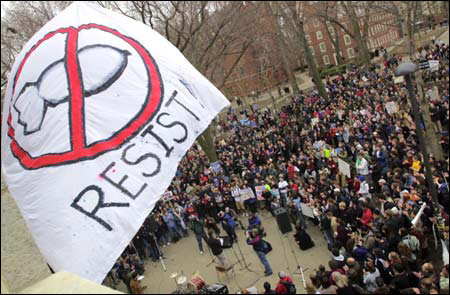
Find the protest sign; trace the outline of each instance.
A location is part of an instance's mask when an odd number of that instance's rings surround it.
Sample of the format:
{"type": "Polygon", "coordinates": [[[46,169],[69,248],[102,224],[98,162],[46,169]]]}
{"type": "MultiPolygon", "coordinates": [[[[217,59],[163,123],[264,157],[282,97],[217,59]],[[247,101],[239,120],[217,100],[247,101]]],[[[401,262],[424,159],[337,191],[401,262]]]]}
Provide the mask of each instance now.
{"type": "Polygon", "coordinates": [[[242,201],[244,201],[248,200],[254,196],[254,194],[251,188],[247,188],[240,190],[240,192],[242,201]]]}
{"type": "Polygon", "coordinates": [[[260,201],[265,199],[263,197],[262,194],[265,190],[265,186],[255,186],[256,195],[258,199],[258,201],[259,199],[260,201]]]}
{"type": "Polygon", "coordinates": [[[350,178],[351,176],[351,172],[350,165],[346,162],[343,160],[339,158],[338,160],[338,164],[340,173],[344,174],[345,175],[350,178]]]}
{"type": "Polygon", "coordinates": [[[222,170],[221,166],[219,161],[217,161],[212,163],[211,162],[210,166],[212,170],[216,173],[220,173],[222,170]]]}
{"type": "Polygon", "coordinates": [[[311,218],[315,218],[313,211],[313,208],[306,204],[302,203],[301,202],[301,207],[302,213],[303,215],[311,218]]]}
{"type": "Polygon", "coordinates": [[[396,102],[392,101],[385,103],[386,112],[387,111],[389,115],[391,115],[398,112],[399,108],[398,109],[398,104],[396,102]]]}
{"type": "Polygon", "coordinates": [[[400,84],[404,82],[404,76],[399,76],[394,78],[394,83],[396,84],[400,84]]]}

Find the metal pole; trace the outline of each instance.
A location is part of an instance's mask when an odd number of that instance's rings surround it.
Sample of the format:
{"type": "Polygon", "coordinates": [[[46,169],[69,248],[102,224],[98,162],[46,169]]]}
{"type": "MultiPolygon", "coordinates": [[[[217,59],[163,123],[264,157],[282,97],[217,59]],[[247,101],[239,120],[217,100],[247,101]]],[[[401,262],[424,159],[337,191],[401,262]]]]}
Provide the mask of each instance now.
{"type": "MultiPolygon", "coordinates": [[[[418,102],[415,95],[412,81],[411,74],[407,74],[404,76],[409,94],[409,98],[411,102],[416,128],[416,131],[419,141],[420,148],[424,158],[424,163],[425,167],[426,177],[430,191],[434,208],[434,214],[438,219],[438,223],[442,223],[442,217],[440,213],[440,209],[437,194],[432,175],[430,162],[429,161],[429,155],[426,148],[424,135],[421,126],[421,120],[419,106],[418,102]]],[[[438,229],[441,234],[441,227],[439,224],[438,229]]]]}
{"type": "Polygon", "coordinates": [[[165,273],[167,270],[167,269],[164,262],[163,257],[163,253],[162,253],[158,244],[158,241],[156,240],[154,235],[150,235],[152,236],[155,243],[156,247],[157,248],[160,260],[161,263],[164,271],[165,273]]]}

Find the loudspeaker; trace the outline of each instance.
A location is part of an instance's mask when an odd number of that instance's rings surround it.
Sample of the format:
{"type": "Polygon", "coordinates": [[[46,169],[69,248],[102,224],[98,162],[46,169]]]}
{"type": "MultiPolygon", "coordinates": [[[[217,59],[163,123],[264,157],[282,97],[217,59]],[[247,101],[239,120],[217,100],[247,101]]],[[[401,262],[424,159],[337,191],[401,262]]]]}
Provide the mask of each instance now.
{"type": "Polygon", "coordinates": [[[232,248],[233,243],[232,239],[228,236],[224,236],[219,238],[223,240],[223,244],[221,245],[223,249],[227,249],[232,248]]]}
{"type": "Polygon", "coordinates": [[[287,212],[285,208],[276,208],[278,209],[274,210],[274,214],[275,214],[278,226],[282,234],[285,234],[289,232],[293,231],[292,225],[291,224],[290,219],[287,212]]]}

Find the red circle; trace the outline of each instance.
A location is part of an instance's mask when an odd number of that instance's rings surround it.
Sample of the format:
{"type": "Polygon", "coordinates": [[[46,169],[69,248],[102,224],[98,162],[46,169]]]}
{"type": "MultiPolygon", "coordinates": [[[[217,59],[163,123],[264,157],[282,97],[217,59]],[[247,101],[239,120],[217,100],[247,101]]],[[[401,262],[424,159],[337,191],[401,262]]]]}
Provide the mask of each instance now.
{"type": "MultiPolygon", "coordinates": [[[[68,38],[76,38],[79,31],[86,29],[97,29],[108,32],[122,39],[133,47],[141,57],[148,72],[149,78],[151,82],[151,90],[146,98],[146,103],[132,121],[128,122],[126,126],[121,129],[110,139],[88,146],[80,138],[84,136],[84,123],[81,116],[77,118],[77,114],[83,106],[84,100],[82,96],[81,82],[77,81],[77,77],[71,77],[69,72],[69,85],[71,96],[70,105],[71,103],[71,135],[72,149],[68,152],[53,154],[48,154],[36,157],[33,157],[18,144],[14,137],[15,133],[11,125],[12,121],[10,113],[8,120],[9,127],[8,134],[12,138],[11,147],[12,153],[19,161],[25,169],[37,169],[45,167],[63,165],[78,162],[83,160],[92,159],[108,151],[114,150],[119,148],[125,143],[136,135],[153,116],[157,113],[161,104],[163,95],[163,89],[162,80],[157,66],[153,59],[144,47],[135,40],[129,37],[123,35],[116,30],[101,25],[93,24],[88,24],[75,28],[71,27],[67,28],[62,28],[47,34],[32,47],[30,51],[26,54],[20,65],[15,78],[15,86],[21,74],[24,64],[32,53],[45,41],[51,38],[58,33],[65,33],[69,34],[68,38]]],[[[72,66],[76,66],[70,64],[70,58],[67,58],[68,72],[72,66]]],[[[68,41],[68,51],[72,50],[68,41]]],[[[15,88],[14,87],[12,97],[14,97],[15,88]]]]}

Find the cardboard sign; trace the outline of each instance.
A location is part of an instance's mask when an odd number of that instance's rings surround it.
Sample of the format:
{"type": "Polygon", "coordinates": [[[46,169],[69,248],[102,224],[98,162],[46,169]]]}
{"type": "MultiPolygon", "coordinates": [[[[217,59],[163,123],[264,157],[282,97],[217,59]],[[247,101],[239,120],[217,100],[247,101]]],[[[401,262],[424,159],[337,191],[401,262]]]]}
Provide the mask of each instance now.
{"type": "Polygon", "coordinates": [[[280,193],[278,189],[272,189],[270,190],[272,194],[272,196],[279,198],[280,198],[280,193]]]}
{"type": "Polygon", "coordinates": [[[315,218],[313,211],[313,208],[307,205],[308,204],[301,203],[301,207],[302,213],[303,215],[311,218],[315,218]]]}
{"type": "Polygon", "coordinates": [[[399,108],[397,103],[393,101],[389,101],[391,102],[387,102],[385,105],[386,110],[390,116],[391,115],[394,114],[398,112],[399,108]]]}
{"type": "Polygon", "coordinates": [[[166,191],[162,196],[162,198],[163,202],[167,202],[173,199],[174,197],[172,191],[166,191]]]}
{"type": "Polygon", "coordinates": [[[219,161],[217,161],[212,163],[211,162],[210,166],[212,170],[216,173],[220,173],[222,170],[221,166],[219,161]]]}
{"type": "Polygon", "coordinates": [[[404,76],[398,76],[400,77],[396,77],[395,76],[394,81],[395,84],[399,84],[404,83],[404,76]]]}
{"type": "Polygon", "coordinates": [[[440,97],[438,88],[435,85],[433,88],[427,91],[427,93],[429,96],[431,101],[437,101],[437,102],[441,101],[441,97],[440,97]]]}
{"type": "Polygon", "coordinates": [[[265,186],[255,186],[256,195],[259,201],[260,199],[260,201],[264,200],[263,196],[262,195],[265,190],[265,186]]]}
{"type": "Polygon", "coordinates": [[[434,72],[439,70],[439,61],[437,60],[430,60],[429,63],[429,70],[430,72],[434,72]]]}
{"type": "Polygon", "coordinates": [[[346,162],[343,160],[339,158],[338,160],[338,164],[340,173],[344,174],[345,175],[350,178],[351,176],[351,172],[350,165],[346,162]]]}
{"type": "Polygon", "coordinates": [[[254,197],[254,195],[253,191],[249,188],[245,188],[240,191],[242,201],[244,201],[248,200],[253,197],[254,197]]]}

